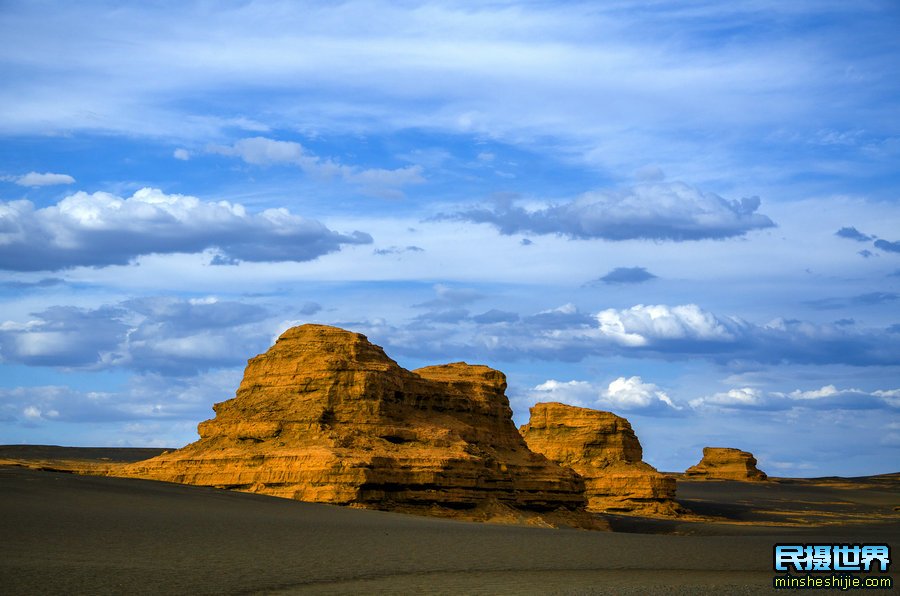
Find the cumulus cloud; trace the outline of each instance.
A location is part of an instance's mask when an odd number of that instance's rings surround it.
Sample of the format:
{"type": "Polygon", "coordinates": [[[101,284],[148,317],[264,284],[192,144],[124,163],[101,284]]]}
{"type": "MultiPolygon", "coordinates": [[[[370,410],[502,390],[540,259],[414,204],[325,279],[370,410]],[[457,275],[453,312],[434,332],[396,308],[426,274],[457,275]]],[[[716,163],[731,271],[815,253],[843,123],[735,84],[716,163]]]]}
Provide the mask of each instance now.
{"type": "Polygon", "coordinates": [[[867,409],[900,408],[900,389],[867,391],[855,388],[839,389],[833,385],[825,385],[818,389],[804,390],[796,390],[789,392],[765,392],[757,388],[748,387],[732,389],[728,391],[690,400],[689,404],[693,408],[777,410],[798,409],[835,410],[860,410],[867,409]]]}
{"type": "Polygon", "coordinates": [[[422,165],[415,165],[394,169],[371,168],[366,169],[344,164],[331,159],[323,159],[310,152],[302,144],[291,141],[283,141],[261,137],[240,139],[232,145],[212,145],[207,148],[209,152],[222,155],[238,157],[247,163],[255,165],[271,165],[284,164],[296,166],[309,175],[327,179],[337,178],[359,186],[373,194],[389,197],[403,196],[398,189],[407,186],[425,182],[422,165]]]}
{"type": "Polygon", "coordinates": [[[726,392],[717,393],[710,396],[695,399],[690,401],[689,405],[694,408],[706,406],[718,406],[728,408],[750,408],[762,406],[766,401],[766,396],[761,390],[750,387],[739,388],[731,389],[726,392]]]}
{"type": "Polygon", "coordinates": [[[66,185],[75,183],[75,179],[71,176],[66,174],[52,173],[40,173],[32,171],[24,175],[11,179],[17,184],[22,186],[35,187],[58,185],[66,185]]]}
{"type": "Polygon", "coordinates": [[[550,379],[534,387],[531,391],[534,402],[559,402],[586,408],[598,398],[598,388],[589,382],[573,380],[565,382],[550,379]]]}
{"type": "Polygon", "coordinates": [[[717,315],[692,304],[675,306],[661,305],[639,305],[626,309],[608,309],[595,314],[596,327],[576,330],[571,334],[582,343],[585,337],[598,340],[594,350],[601,351],[603,344],[614,343],[621,352],[668,358],[683,358],[692,355],[703,355],[719,362],[742,360],[770,363],[787,362],[814,364],[839,363],[854,365],[890,364],[900,358],[900,344],[883,330],[863,329],[858,327],[834,324],[818,324],[792,319],[777,318],[763,325],[753,324],[736,317],[717,315]]]}
{"type": "Polygon", "coordinates": [[[276,323],[268,309],[262,306],[212,298],[188,300],[164,297],[154,297],[129,300],[95,309],[59,306],[35,313],[25,322],[7,321],[0,323],[0,356],[4,362],[38,366],[90,369],[128,368],[133,370],[163,372],[169,374],[193,374],[201,370],[238,365],[246,361],[247,355],[260,352],[267,347],[276,323]]]}
{"type": "Polygon", "coordinates": [[[186,161],[190,160],[191,156],[190,152],[186,149],[182,148],[178,148],[174,150],[173,155],[174,158],[182,161],[186,161]]]}
{"type": "Polygon", "coordinates": [[[212,145],[207,148],[210,153],[238,157],[247,163],[255,165],[290,164],[312,168],[317,164],[318,160],[315,156],[308,154],[301,144],[294,142],[282,141],[261,137],[253,137],[239,140],[231,145],[212,145]]]}
{"type": "Polygon", "coordinates": [[[665,305],[637,305],[625,310],[609,309],[597,313],[595,317],[598,324],[598,335],[625,346],[645,346],[655,342],[678,340],[688,340],[710,342],[731,342],[735,340],[734,328],[740,325],[736,320],[723,320],[693,304],[669,307],[665,305]]]}
{"type": "Polygon", "coordinates": [[[0,358],[5,362],[14,362],[28,365],[66,367],[96,367],[109,365],[124,358],[120,346],[128,331],[127,311],[119,306],[106,306],[95,309],[85,309],[68,306],[56,306],[34,314],[32,319],[22,323],[7,321],[0,323],[0,358]]]}
{"type": "Polygon", "coordinates": [[[672,360],[702,358],[722,365],[737,362],[815,364],[844,364],[854,366],[895,365],[900,359],[900,336],[889,329],[871,328],[839,322],[826,324],[780,318],[759,325],[735,317],[716,314],[694,305],[639,305],[622,309],[608,309],[594,313],[585,312],[570,304],[520,317],[514,325],[495,325],[493,318],[513,320],[518,313],[462,318],[461,305],[447,302],[430,308],[435,315],[428,320],[437,324],[446,321],[447,325],[439,327],[422,326],[420,317],[404,325],[355,322],[356,328],[398,354],[438,359],[473,358],[509,361],[525,359],[578,361],[590,356],[618,356],[672,360]]]}
{"type": "Polygon", "coordinates": [[[614,269],[594,282],[600,282],[608,284],[637,283],[642,283],[658,277],[649,272],[643,267],[619,267],[614,269]]]}
{"type": "Polygon", "coordinates": [[[730,238],[743,235],[753,230],[769,228],[775,225],[770,218],[757,212],[760,206],[760,199],[756,197],[733,200],[727,200],[713,193],[703,192],[684,183],[675,182],[643,185],[620,191],[604,191],[587,193],[570,202],[533,210],[517,206],[510,200],[496,202],[495,206],[476,208],[440,217],[494,225],[502,234],[526,233],[555,234],[577,239],[602,239],[616,241],[635,239],[668,240],[677,241],[730,238]]]}
{"type": "Polygon", "coordinates": [[[574,380],[565,382],[551,379],[534,387],[531,391],[531,397],[535,402],[555,401],[577,406],[614,411],[673,411],[682,409],[672,401],[668,395],[655,384],[643,381],[639,376],[617,378],[604,387],[585,381],[574,380]]]}
{"type": "Polygon", "coordinates": [[[168,195],[157,189],[143,188],[130,197],[123,198],[104,192],[90,194],[78,192],[49,207],[37,208],[28,200],[0,202],[0,268],[21,271],[56,270],[80,266],[125,265],[140,256],[155,253],[187,253],[216,248],[224,258],[245,261],[307,261],[340,249],[342,245],[372,243],[371,235],[357,231],[345,235],[331,230],[320,222],[295,215],[283,208],[250,213],[241,205],[225,201],[208,202],[186,195],[168,195]]]}
{"type": "Polygon", "coordinates": [[[606,389],[602,391],[598,400],[599,405],[609,405],[612,409],[634,410],[641,410],[654,409],[663,406],[674,409],[681,409],[672,402],[666,393],[653,383],[646,383],[638,376],[633,376],[628,378],[620,377],[610,383],[606,389]]]}

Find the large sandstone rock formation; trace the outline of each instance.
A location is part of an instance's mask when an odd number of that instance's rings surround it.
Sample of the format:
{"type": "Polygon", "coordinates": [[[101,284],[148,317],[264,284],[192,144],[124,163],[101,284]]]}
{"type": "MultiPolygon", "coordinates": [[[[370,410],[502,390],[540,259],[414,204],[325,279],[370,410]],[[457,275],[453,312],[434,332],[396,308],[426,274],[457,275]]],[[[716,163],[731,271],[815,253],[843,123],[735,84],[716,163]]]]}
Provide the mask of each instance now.
{"type": "Polygon", "coordinates": [[[529,450],[512,422],[504,374],[491,368],[457,363],[406,371],[363,335],[328,326],[304,325],[287,330],[267,352],[250,359],[236,397],[214,406],[216,417],[199,425],[200,440],[179,450],[125,467],[114,474],[249,491],[296,499],[393,510],[470,509],[490,503],[519,510],[578,509],[584,507],[583,481],[574,473],[529,450]]]}
{"type": "Polygon", "coordinates": [[[690,479],[719,479],[749,481],[764,481],[768,476],[756,467],[757,462],[752,453],[733,448],[726,448],[704,447],[701,462],[685,470],[685,476],[690,479]]]}
{"type": "Polygon", "coordinates": [[[642,448],[628,421],[612,413],[557,403],[537,403],[531,410],[530,422],[520,429],[529,447],[555,461],[574,470],[584,478],[589,511],[630,512],[646,514],[671,515],[680,511],[675,500],[676,484],[674,479],[661,473],[642,461],[642,448]]]}

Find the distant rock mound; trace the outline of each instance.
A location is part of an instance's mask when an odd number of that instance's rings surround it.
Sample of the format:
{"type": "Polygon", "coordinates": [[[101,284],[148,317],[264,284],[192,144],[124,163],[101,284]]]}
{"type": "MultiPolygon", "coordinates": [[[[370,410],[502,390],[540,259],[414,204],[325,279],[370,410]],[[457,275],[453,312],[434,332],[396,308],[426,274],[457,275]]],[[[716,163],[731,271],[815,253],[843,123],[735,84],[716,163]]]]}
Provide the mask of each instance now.
{"type": "Polygon", "coordinates": [[[675,501],[676,485],[675,479],[662,474],[642,460],[642,448],[628,420],[608,412],[556,403],[539,403],[532,407],[529,423],[521,427],[520,431],[531,449],[575,471],[584,478],[589,511],[606,512],[620,512],[663,515],[674,515],[681,510],[675,501]]]}
{"type": "Polygon", "coordinates": [[[477,510],[516,511],[580,510],[585,506],[583,481],[574,473],[529,450],[512,421],[504,374],[488,367],[456,363],[409,371],[402,368],[363,335],[328,326],[304,325],[287,330],[267,352],[250,359],[235,398],[214,405],[215,418],[199,424],[200,439],[182,449],[131,465],[114,474],[241,490],[295,499],[381,509],[420,512],[477,510]]]}
{"type": "Polygon", "coordinates": [[[713,479],[751,481],[765,481],[768,476],[757,468],[757,461],[752,453],[733,448],[704,447],[701,462],[685,470],[685,477],[689,479],[713,479]]]}

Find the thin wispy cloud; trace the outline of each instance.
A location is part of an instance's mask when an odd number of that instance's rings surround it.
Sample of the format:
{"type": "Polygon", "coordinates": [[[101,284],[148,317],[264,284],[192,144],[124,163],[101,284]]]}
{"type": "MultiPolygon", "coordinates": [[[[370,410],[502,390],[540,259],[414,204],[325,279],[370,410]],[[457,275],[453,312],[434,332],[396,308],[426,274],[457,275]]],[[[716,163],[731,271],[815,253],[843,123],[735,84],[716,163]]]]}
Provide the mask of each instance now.
{"type": "Polygon", "coordinates": [[[0,13],[0,137],[5,155],[0,189],[0,431],[9,441],[93,443],[97,439],[153,444],[190,441],[211,404],[231,396],[247,358],[263,350],[288,326],[305,322],[341,325],[367,334],[405,368],[465,359],[504,370],[517,423],[534,399],[565,399],[629,414],[648,428],[647,455],[683,469],[681,437],[713,441],[724,426],[746,442],[783,427],[784,464],[821,474],[883,472],[878,463],[895,459],[890,442],[870,444],[872,434],[897,435],[882,419],[900,379],[900,319],[897,315],[899,161],[897,7],[889,2],[557,2],[442,3],[353,0],[338,3],[248,2],[110,5],[51,0],[47,3],[7,3],[0,13]],[[822,446],[860,455],[817,461],[822,446]]]}
{"type": "Polygon", "coordinates": [[[261,137],[242,139],[229,146],[213,145],[206,149],[211,153],[238,157],[250,164],[263,166],[279,164],[288,164],[296,166],[309,175],[328,180],[337,179],[359,186],[371,193],[391,197],[402,197],[401,187],[424,183],[423,167],[416,165],[393,169],[375,168],[363,168],[347,165],[331,159],[323,159],[311,153],[298,142],[282,141],[261,137]]]}
{"type": "MultiPolygon", "coordinates": [[[[870,101],[890,85],[880,70],[889,63],[881,36],[870,33],[888,26],[877,18],[879,6],[842,7],[805,3],[803,11],[784,11],[770,5],[743,10],[708,2],[692,3],[688,10],[673,3],[656,3],[651,8],[572,4],[428,5],[350,2],[304,10],[284,3],[267,10],[255,4],[219,6],[215,11],[187,3],[174,12],[140,4],[105,13],[102,20],[80,7],[58,6],[58,18],[49,23],[28,5],[18,6],[1,22],[7,63],[14,67],[16,94],[2,97],[0,129],[16,133],[53,130],[103,130],[154,136],[210,138],[244,123],[258,130],[288,123],[295,128],[349,132],[428,127],[538,142],[549,136],[568,140],[561,148],[573,156],[588,143],[590,158],[611,166],[654,152],[661,164],[696,159],[709,139],[695,131],[713,128],[737,136],[775,128],[808,139],[822,139],[821,127],[805,128],[799,115],[815,111],[839,128],[877,130],[888,114],[885,106],[868,111],[864,122],[848,118],[846,106],[870,101]],[[240,115],[204,116],[175,99],[186,96],[212,101],[228,88],[240,115]],[[66,89],[67,102],[58,102],[58,89],[41,78],[55,71],[61,54],[79,66],[55,80],[66,89]],[[844,26],[831,37],[816,36],[815,19],[836,19],[844,26]],[[656,131],[679,131],[681,147],[667,151],[656,131]],[[70,26],[98,43],[77,45],[64,33],[70,26]],[[844,97],[841,109],[817,100],[825,94],[844,97]],[[855,43],[853,34],[868,25],[866,44],[855,43]],[[104,34],[110,30],[131,31],[127,40],[104,34]],[[35,49],[27,40],[38,36],[47,41],[35,49]],[[726,24],[736,19],[743,25],[738,32],[726,24]],[[172,18],[187,26],[171,27],[172,18]]],[[[744,154],[727,158],[734,165],[744,154]]]]}
{"type": "Polygon", "coordinates": [[[60,185],[70,185],[76,182],[74,178],[67,174],[63,174],[47,172],[43,173],[35,172],[30,172],[20,176],[7,177],[6,179],[11,181],[18,185],[28,187],[38,187],[60,185]]]}

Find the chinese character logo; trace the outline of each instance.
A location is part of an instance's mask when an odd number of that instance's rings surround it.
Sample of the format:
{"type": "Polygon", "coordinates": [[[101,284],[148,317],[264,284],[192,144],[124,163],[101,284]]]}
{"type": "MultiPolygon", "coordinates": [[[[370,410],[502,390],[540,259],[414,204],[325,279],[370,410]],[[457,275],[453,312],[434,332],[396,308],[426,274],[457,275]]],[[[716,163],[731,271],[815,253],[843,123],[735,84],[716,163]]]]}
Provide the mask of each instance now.
{"type": "Polygon", "coordinates": [[[890,547],[886,544],[776,544],[774,548],[774,570],[787,572],[794,571],[800,572],[867,571],[876,570],[883,573],[888,571],[890,564],[890,547]]]}

